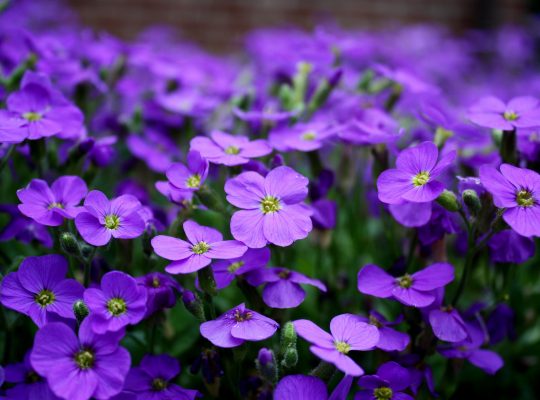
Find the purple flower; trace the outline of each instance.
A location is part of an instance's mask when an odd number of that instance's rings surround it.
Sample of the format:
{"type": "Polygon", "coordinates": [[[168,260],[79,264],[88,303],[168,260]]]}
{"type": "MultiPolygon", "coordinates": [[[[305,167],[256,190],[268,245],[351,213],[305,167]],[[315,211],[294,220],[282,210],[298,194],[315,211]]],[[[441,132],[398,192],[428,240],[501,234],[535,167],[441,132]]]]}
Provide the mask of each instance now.
{"type": "Polygon", "coordinates": [[[514,263],[519,264],[523,263],[535,255],[535,243],[533,238],[524,237],[511,230],[504,230],[492,236],[488,243],[490,250],[491,259],[495,262],[508,263],[514,263]]]}
{"type": "Polygon", "coordinates": [[[75,134],[79,134],[82,127],[82,114],[77,108],[68,103],[59,104],[49,89],[40,82],[23,82],[21,90],[13,93],[9,96],[6,102],[8,112],[3,111],[0,115],[0,137],[9,136],[7,142],[19,142],[25,139],[34,140],[59,134],[65,132],[62,136],[66,137],[66,133],[73,133],[71,128],[75,125],[75,134]]]}
{"type": "Polygon", "coordinates": [[[450,306],[448,307],[438,307],[430,311],[428,315],[430,325],[431,325],[434,335],[441,340],[449,342],[460,342],[466,339],[467,335],[466,326],[464,321],[457,310],[450,306]]]}
{"type": "Polygon", "coordinates": [[[59,226],[64,222],[64,218],[71,219],[75,218],[80,210],[79,204],[86,195],[88,189],[85,182],[80,178],[76,176],[63,176],[54,181],[50,188],[45,181],[38,179],[33,179],[26,188],[17,191],[17,195],[22,203],[18,207],[21,213],[41,224],[48,226],[59,226]]]}
{"type": "Polygon", "coordinates": [[[424,142],[416,146],[403,150],[398,156],[396,162],[396,169],[390,169],[383,172],[379,177],[377,181],[377,185],[379,198],[383,203],[393,204],[401,202],[403,200],[422,203],[434,200],[441,194],[444,189],[444,185],[435,179],[446,169],[450,166],[456,155],[455,151],[448,152],[438,160],[438,153],[437,146],[430,142],[424,142]]]}
{"type": "Polygon", "coordinates": [[[174,378],[180,374],[180,366],[177,360],[167,355],[145,355],[142,360],[139,367],[132,368],[129,372],[126,378],[124,389],[128,392],[136,393],[138,398],[151,400],[168,399],[172,399],[193,400],[200,395],[197,390],[185,389],[171,382],[174,378]]]}
{"type": "Polygon", "coordinates": [[[516,128],[527,128],[540,127],[540,106],[538,101],[535,97],[526,96],[513,98],[506,104],[498,98],[490,96],[481,99],[469,109],[468,116],[471,121],[476,124],[483,127],[508,131],[512,131],[516,128]]]}
{"type": "Polygon", "coordinates": [[[266,177],[251,171],[245,172],[226,182],[225,189],[228,201],[235,206],[243,210],[235,212],[231,219],[231,232],[234,237],[252,248],[262,248],[269,242],[278,246],[288,246],[297,240],[305,238],[312,229],[312,223],[310,217],[311,211],[303,202],[308,192],[307,185],[309,180],[289,167],[281,166],[270,171],[266,177]]]}
{"type": "Polygon", "coordinates": [[[166,267],[166,271],[172,274],[185,274],[197,271],[205,267],[210,264],[212,259],[232,259],[240,257],[246,252],[247,248],[244,244],[234,240],[223,240],[222,234],[215,229],[202,226],[191,220],[189,220],[183,223],[183,228],[188,240],[186,241],[169,236],[159,235],[153,238],[151,242],[154,250],[158,255],[173,262],[166,267]]]}
{"type": "Polygon", "coordinates": [[[64,318],[74,319],[72,306],[74,302],[81,298],[84,290],[83,286],[73,279],[65,279],[68,268],[67,262],[61,255],[52,255],[28,257],[22,262],[17,272],[10,273],[0,282],[0,301],[6,307],[17,311],[30,317],[39,328],[45,325],[54,314],[64,318]]]}
{"type": "Polygon", "coordinates": [[[335,388],[329,398],[325,383],[317,377],[304,375],[289,375],[282,378],[279,382],[274,392],[274,400],[346,400],[352,384],[353,377],[345,375],[335,388]]]}
{"type": "Polygon", "coordinates": [[[112,271],[105,274],[102,279],[100,289],[94,288],[89,288],[84,291],[84,300],[87,306],[90,311],[90,315],[87,319],[91,321],[91,326],[94,331],[100,334],[109,331],[116,332],[129,324],[136,324],[144,318],[146,311],[147,294],[145,289],[139,286],[134,278],[129,275],[119,271],[112,271]]]}
{"type": "Polygon", "coordinates": [[[168,137],[159,131],[155,130],[147,130],[144,135],[138,135],[132,134],[127,138],[126,143],[129,149],[134,156],[144,161],[148,166],[152,170],[159,173],[165,173],[178,155],[177,147],[174,142],[168,137]]]}
{"type": "Polygon", "coordinates": [[[413,397],[403,392],[414,382],[408,370],[395,362],[391,361],[381,365],[378,369],[376,375],[367,375],[360,378],[357,385],[368,390],[360,390],[355,396],[354,400],[385,400],[389,399],[396,400],[413,400],[413,397]]]}
{"type": "Polygon", "coordinates": [[[355,315],[349,314],[343,314],[335,317],[331,320],[330,327],[331,334],[327,333],[312,322],[308,320],[297,320],[293,322],[296,331],[298,335],[311,343],[310,351],[323,360],[333,364],[339,369],[348,375],[355,376],[359,376],[364,373],[363,369],[354,362],[347,354],[351,351],[357,351],[370,350],[376,345],[379,340],[379,334],[377,328],[358,319],[355,315]]]}
{"type": "Polygon", "coordinates": [[[216,283],[218,289],[222,289],[230,285],[233,280],[238,276],[242,275],[254,270],[265,267],[269,262],[271,254],[269,248],[263,248],[261,249],[248,249],[241,257],[225,260],[219,260],[215,262],[211,266],[216,283]]]}
{"type": "Polygon", "coordinates": [[[489,374],[494,374],[502,367],[504,363],[501,357],[495,352],[481,348],[487,338],[482,323],[477,319],[466,322],[465,326],[467,333],[467,338],[462,341],[454,343],[449,346],[442,346],[437,349],[444,357],[451,358],[467,359],[471,363],[489,374]]]}
{"type": "Polygon", "coordinates": [[[272,268],[259,268],[248,273],[247,278],[248,283],[255,286],[266,284],[263,290],[262,295],[264,301],[269,307],[276,308],[294,308],[301,304],[304,300],[306,293],[300,284],[305,284],[314,286],[326,293],[326,287],[321,281],[314,279],[308,277],[295,271],[280,267],[274,267],[272,268]]]}
{"type": "Polygon", "coordinates": [[[26,353],[23,363],[22,362],[5,366],[5,381],[9,383],[15,384],[15,386],[7,390],[6,393],[7,399],[20,400],[60,400],[51,390],[45,379],[38,375],[32,367],[30,363],[30,358],[31,350],[26,353]]]}
{"type": "Polygon", "coordinates": [[[9,241],[14,239],[26,243],[30,243],[34,240],[36,240],[44,246],[50,248],[53,246],[53,240],[46,226],[38,223],[20,213],[19,208],[15,205],[0,205],[0,212],[10,214],[11,219],[3,228],[3,229],[0,233],[0,241],[9,241]]]}
{"type": "Polygon", "coordinates": [[[141,208],[141,204],[134,196],[128,195],[123,195],[109,201],[103,193],[94,189],[87,196],[84,202],[84,211],[79,213],[75,219],[75,224],[79,232],[85,241],[95,246],[102,246],[108,243],[112,237],[120,239],[132,239],[141,235],[144,231],[145,227],[145,223],[142,217],[138,213],[141,208]]]}
{"type": "Polygon", "coordinates": [[[172,308],[176,304],[177,296],[177,292],[181,292],[181,286],[175,279],[165,274],[157,272],[152,272],[144,276],[134,278],[140,287],[144,288],[147,294],[146,313],[146,317],[165,308],[172,308]]]}
{"type": "Polygon", "coordinates": [[[493,167],[485,165],[480,168],[480,178],[482,183],[486,190],[492,194],[494,205],[504,210],[502,217],[518,234],[528,237],[535,236],[540,236],[540,175],[534,171],[528,169],[520,168],[507,164],[500,165],[500,172],[493,167]]]}
{"type": "Polygon", "coordinates": [[[431,202],[422,203],[405,201],[393,204],[389,204],[388,208],[392,216],[402,225],[406,227],[420,227],[426,225],[429,221],[432,215],[432,206],[431,202]]]}
{"type": "Polygon", "coordinates": [[[272,336],[276,331],[280,324],[254,311],[247,309],[243,303],[242,303],[213,320],[202,323],[200,327],[200,334],[216,346],[224,348],[230,348],[240,346],[246,341],[259,341],[264,340],[272,336]]]}
{"type": "Polygon", "coordinates": [[[201,156],[208,160],[209,162],[229,166],[234,166],[248,163],[250,158],[255,158],[265,156],[271,153],[272,149],[265,140],[261,139],[250,141],[247,137],[231,135],[220,131],[213,131],[210,138],[202,136],[198,136],[192,139],[190,145],[191,149],[199,152],[201,156]]]}
{"type": "Polygon", "coordinates": [[[166,174],[168,180],[175,188],[190,192],[194,192],[200,189],[201,186],[205,181],[208,174],[209,165],[207,160],[201,157],[201,154],[197,151],[190,151],[187,156],[187,166],[180,163],[174,163],[167,169],[166,174]]]}
{"type": "Polygon", "coordinates": [[[378,329],[379,335],[379,340],[375,347],[385,351],[402,351],[408,346],[410,339],[406,333],[400,332],[390,327],[391,326],[400,323],[403,318],[401,318],[392,323],[386,320],[383,315],[373,310],[369,315],[369,317],[357,316],[358,319],[374,326],[378,329]]]}
{"type": "Polygon", "coordinates": [[[358,289],[361,293],[375,296],[381,298],[388,298],[392,297],[403,304],[410,306],[422,308],[428,306],[434,302],[436,298],[434,290],[444,286],[454,279],[454,271],[452,265],[445,263],[436,263],[411,275],[406,274],[398,278],[394,278],[379,267],[371,264],[367,265],[360,270],[358,274],[358,289]]]}
{"type": "Polygon", "coordinates": [[[79,329],[78,337],[67,325],[60,323],[50,323],[40,329],[36,334],[34,341],[34,347],[30,358],[32,366],[38,374],[46,378],[51,389],[56,395],[65,399],[76,400],[86,400],[91,398],[104,399],[112,397],[121,391],[131,363],[129,352],[118,344],[124,332],[110,333],[103,335],[95,335],[85,319],[79,329]]]}
{"type": "Polygon", "coordinates": [[[275,130],[270,133],[269,140],[271,145],[278,150],[283,152],[292,151],[301,151],[308,152],[318,150],[334,136],[335,136],[336,130],[329,127],[327,122],[311,122],[307,123],[299,123],[293,126],[275,130]]]}

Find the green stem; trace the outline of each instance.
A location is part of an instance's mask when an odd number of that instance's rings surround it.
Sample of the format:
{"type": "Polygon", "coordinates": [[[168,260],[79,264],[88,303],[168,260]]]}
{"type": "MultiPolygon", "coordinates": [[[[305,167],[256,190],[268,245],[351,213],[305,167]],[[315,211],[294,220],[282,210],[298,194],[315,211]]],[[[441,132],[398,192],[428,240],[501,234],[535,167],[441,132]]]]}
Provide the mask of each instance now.
{"type": "Polygon", "coordinates": [[[94,247],[93,248],[85,261],[84,266],[84,280],[83,282],[85,287],[88,288],[89,284],[90,284],[91,272],[91,267],[93,259],[98,248],[94,247]]]}
{"type": "Polygon", "coordinates": [[[0,162],[0,172],[1,172],[9,160],[16,146],[17,145],[10,145],[8,149],[4,156],[0,162]]]}

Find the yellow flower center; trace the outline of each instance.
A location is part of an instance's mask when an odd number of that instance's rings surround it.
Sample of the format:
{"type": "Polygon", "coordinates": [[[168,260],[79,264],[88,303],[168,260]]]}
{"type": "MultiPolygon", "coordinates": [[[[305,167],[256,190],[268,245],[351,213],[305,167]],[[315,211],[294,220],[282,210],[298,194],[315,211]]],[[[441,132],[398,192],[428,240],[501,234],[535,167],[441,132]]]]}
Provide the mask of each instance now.
{"type": "Polygon", "coordinates": [[[203,241],[200,242],[192,246],[192,249],[193,253],[200,255],[205,253],[210,250],[210,248],[209,244],[203,241]]]}
{"type": "Polygon", "coordinates": [[[316,132],[312,131],[310,131],[303,133],[301,136],[302,139],[306,141],[312,141],[316,139],[316,132]]]}
{"type": "Polygon", "coordinates": [[[523,189],[516,193],[516,202],[517,202],[519,206],[526,207],[530,207],[534,205],[535,204],[535,200],[530,191],[523,189]]]}
{"type": "Polygon", "coordinates": [[[519,117],[519,116],[516,112],[512,111],[505,111],[503,115],[504,119],[508,121],[514,121],[518,119],[519,117]]]}
{"type": "Polygon", "coordinates": [[[28,112],[23,114],[23,118],[30,122],[34,122],[39,121],[42,119],[42,115],[40,113],[32,112],[28,112]]]}
{"type": "Polygon", "coordinates": [[[245,262],[243,261],[239,261],[231,263],[227,269],[227,270],[229,273],[233,273],[235,272],[245,264],[245,262]]]}
{"type": "Polygon", "coordinates": [[[266,196],[262,199],[261,204],[261,209],[264,215],[265,214],[272,213],[276,212],[281,208],[280,205],[279,199],[273,196],[266,196]]]}
{"type": "Polygon", "coordinates": [[[225,149],[225,153],[231,155],[236,155],[240,153],[240,149],[238,147],[234,146],[230,146],[225,149]]]}
{"type": "Polygon", "coordinates": [[[53,303],[55,299],[55,296],[53,292],[45,289],[41,291],[35,296],[35,300],[40,306],[45,307],[53,303]]]}
{"type": "Polygon", "coordinates": [[[155,378],[152,382],[151,386],[153,391],[158,392],[165,390],[168,386],[168,382],[160,378],[155,378]]]}
{"type": "Polygon", "coordinates": [[[413,281],[410,275],[407,274],[398,279],[398,284],[403,288],[410,288],[412,285],[413,281]]]}
{"type": "Polygon", "coordinates": [[[152,282],[152,287],[157,288],[161,287],[160,286],[160,281],[158,277],[153,277],[152,282]]]}
{"type": "Polygon", "coordinates": [[[199,174],[195,174],[191,176],[186,180],[186,186],[189,188],[191,188],[195,189],[200,187],[201,181],[201,177],[199,174]]]}
{"type": "Polygon", "coordinates": [[[380,387],[373,390],[373,396],[378,400],[388,400],[392,399],[393,395],[393,392],[391,388],[387,387],[380,387]]]}
{"type": "Polygon", "coordinates": [[[107,308],[112,315],[116,317],[124,314],[127,310],[126,302],[123,299],[119,298],[111,298],[107,303],[107,308]]]}
{"type": "Polygon", "coordinates": [[[85,370],[91,368],[94,364],[95,358],[94,353],[87,349],[84,349],[75,354],[75,361],[77,365],[81,370],[85,370]]]}
{"type": "Polygon", "coordinates": [[[348,343],[341,341],[336,341],[334,344],[336,349],[341,353],[343,354],[347,354],[350,351],[351,347],[348,343]]]}
{"type": "Polygon", "coordinates": [[[412,182],[415,187],[417,187],[425,185],[429,181],[430,177],[429,172],[425,171],[422,171],[416,175],[412,178],[412,182]]]}
{"type": "Polygon", "coordinates": [[[105,226],[107,229],[114,230],[118,229],[118,228],[120,225],[120,218],[116,215],[110,214],[105,217],[105,226]]]}
{"type": "Polygon", "coordinates": [[[49,203],[48,210],[54,209],[52,208],[57,208],[62,209],[64,208],[63,204],[58,202],[54,202],[50,204],[49,203]]]}

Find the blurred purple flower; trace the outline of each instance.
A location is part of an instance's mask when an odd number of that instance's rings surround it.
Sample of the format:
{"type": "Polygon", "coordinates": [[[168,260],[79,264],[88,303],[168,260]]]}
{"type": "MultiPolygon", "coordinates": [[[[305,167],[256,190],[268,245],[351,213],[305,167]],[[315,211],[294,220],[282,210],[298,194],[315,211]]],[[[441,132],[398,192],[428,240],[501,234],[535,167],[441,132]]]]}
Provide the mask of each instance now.
{"type": "Polygon", "coordinates": [[[527,128],[540,127],[540,106],[539,102],[536,98],[528,96],[518,97],[512,99],[506,104],[498,98],[492,96],[483,98],[469,108],[468,116],[471,121],[479,126],[506,131],[511,131],[517,128],[527,128]]]}
{"type": "Polygon", "coordinates": [[[319,280],[310,278],[300,273],[281,267],[274,267],[272,268],[259,268],[249,272],[246,279],[253,286],[258,286],[265,284],[262,294],[263,299],[266,305],[273,308],[293,308],[298,306],[304,301],[306,293],[300,284],[305,284],[313,286],[326,293],[326,286],[319,280]]]}
{"type": "Polygon", "coordinates": [[[444,263],[436,263],[411,275],[406,274],[398,278],[394,278],[379,267],[371,264],[367,265],[360,270],[358,274],[358,289],[361,293],[383,298],[388,298],[392,297],[405,305],[422,308],[431,305],[435,300],[434,290],[444,286],[454,280],[454,269],[450,264],[444,263]]]}
{"type": "Polygon", "coordinates": [[[236,277],[257,269],[265,267],[268,263],[270,259],[270,250],[267,248],[262,248],[260,249],[248,249],[241,257],[225,260],[219,260],[214,262],[211,266],[216,283],[218,289],[222,289],[230,285],[235,278],[236,277]]]}
{"type": "Polygon", "coordinates": [[[17,195],[22,203],[18,207],[21,213],[41,224],[48,226],[59,226],[64,222],[64,218],[71,219],[75,218],[82,208],[77,206],[86,195],[88,190],[85,182],[80,178],[76,176],[62,176],[53,182],[50,188],[45,181],[38,179],[33,179],[26,188],[21,189],[17,191],[17,195]]]}

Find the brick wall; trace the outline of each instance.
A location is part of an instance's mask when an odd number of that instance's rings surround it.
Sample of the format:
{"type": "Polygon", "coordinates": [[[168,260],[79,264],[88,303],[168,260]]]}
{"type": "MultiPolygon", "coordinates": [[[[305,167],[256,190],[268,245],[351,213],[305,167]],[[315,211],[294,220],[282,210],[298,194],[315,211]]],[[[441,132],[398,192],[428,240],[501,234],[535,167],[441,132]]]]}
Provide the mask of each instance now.
{"type": "Polygon", "coordinates": [[[321,21],[336,20],[342,27],[380,27],[395,23],[408,23],[429,22],[442,23],[456,30],[468,27],[483,27],[504,22],[519,23],[525,14],[527,0],[67,0],[81,16],[82,22],[98,29],[103,29],[121,37],[129,39],[146,27],[157,24],[169,24],[180,29],[186,37],[216,51],[226,51],[239,44],[244,33],[258,27],[293,25],[309,28],[321,21]]]}

